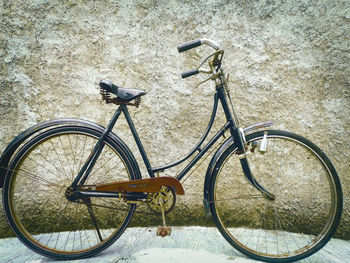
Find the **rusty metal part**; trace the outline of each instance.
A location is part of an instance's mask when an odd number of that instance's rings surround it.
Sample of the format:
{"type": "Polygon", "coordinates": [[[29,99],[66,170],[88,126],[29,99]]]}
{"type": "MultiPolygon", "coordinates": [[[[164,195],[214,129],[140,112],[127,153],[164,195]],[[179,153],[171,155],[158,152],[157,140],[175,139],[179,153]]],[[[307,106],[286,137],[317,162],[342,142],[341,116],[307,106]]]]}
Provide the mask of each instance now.
{"type": "Polygon", "coordinates": [[[176,178],[172,177],[156,177],[158,178],[138,179],[140,180],[122,181],[104,184],[100,184],[96,185],[96,191],[107,192],[113,191],[118,192],[138,192],[151,193],[155,193],[159,192],[162,186],[166,186],[174,189],[176,193],[180,195],[184,195],[184,190],[180,182],[176,178]]]}
{"type": "Polygon", "coordinates": [[[158,226],[156,234],[158,236],[164,237],[168,235],[171,235],[171,227],[167,226],[158,226]]]}

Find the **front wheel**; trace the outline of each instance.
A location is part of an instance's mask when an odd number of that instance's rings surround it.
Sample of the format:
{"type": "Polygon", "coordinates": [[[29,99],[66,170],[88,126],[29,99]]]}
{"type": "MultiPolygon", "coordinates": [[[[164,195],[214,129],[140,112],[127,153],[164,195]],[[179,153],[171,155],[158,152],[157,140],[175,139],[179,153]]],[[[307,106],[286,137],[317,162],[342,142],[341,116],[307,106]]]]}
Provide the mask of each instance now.
{"type": "MultiPolygon", "coordinates": [[[[57,259],[77,259],[91,256],[103,250],[113,243],[123,233],[131,219],[135,209],[135,204],[126,205],[124,201],[113,198],[99,198],[95,197],[80,199],[73,201],[67,198],[66,191],[87,159],[102,133],[103,132],[91,128],[79,126],[64,126],[48,130],[36,136],[21,148],[11,162],[6,178],[3,191],[4,210],[10,225],[20,240],[31,249],[40,254],[57,259]]],[[[85,184],[89,185],[135,179],[134,167],[127,154],[125,148],[120,141],[107,136],[103,142],[104,147],[91,172],[85,184]]]]}
{"type": "Polygon", "coordinates": [[[252,173],[256,181],[266,190],[276,197],[272,200],[268,198],[248,182],[243,173],[237,153],[237,148],[234,143],[224,152],[216,164],[210,186],[210,209],[217,226],[224,238],[234,247],[241,252],[255,259],[272,262],[289,262],[299,260],[311,255],[323,247],[333,235],[340,220],[342,208],[342,194],[340,182],[335,169],[326,155],[315,145],[303,137],[289,132],[268,130],[246,135],[248,146],[248,159],[252,173]],[[261,140],[266,140],[267,144],[266,151],[260,148],[261,140]]]}

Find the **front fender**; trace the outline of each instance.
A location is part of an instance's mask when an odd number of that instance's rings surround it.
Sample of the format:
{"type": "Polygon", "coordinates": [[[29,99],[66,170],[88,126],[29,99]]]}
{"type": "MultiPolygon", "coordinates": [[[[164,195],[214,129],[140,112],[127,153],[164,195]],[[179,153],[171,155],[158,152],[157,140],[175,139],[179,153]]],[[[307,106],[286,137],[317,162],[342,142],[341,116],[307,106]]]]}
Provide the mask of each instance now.
{"type": "MultiPolygon", "coordinates": [[[[204,196],[203,203],[206,210],[209,211],[209,187],[211,180],[213,172],[217,162],[226,149],[232,145],[235,144],[233,137],[230,137],[223,143],[213,156],[208,166],[204,183],[204,196]]],[[[273,121],[267,121],[265,122],[257,123],[249,126],[243,129],[244,136],[245,135],[249,133],[258,129],[265,128],[269,127],[273,125],[273,121]]]]}
{"type": "MultiPolygon", "coordinates": [[[[14,138],[6,148],[3,153],[0,160],[0,188],[2,188],[4,183],[7,172],[7,168],[10,162],[12,157],[18,148],[26,141],[31,137],[37,134],[41,131],[45,129],[65,125],[78,125],[88,127],[102,132],[106,129],[102,126],[90,121],[72,118],[67,118],[63,119],[56,119],[43,122],[35,125],[27,129],[14,138]]],[[[111,132],[110,135],[112,139],[119,143],[132,162],[134,162],[135,166],[135,175],[137,179],[141,178],[140,172],[136,161],[131,152],[128,148],[115,134],[111,132]]]]}
{"type": "Polygon", "coordinates": [[[213,170],[218,160],[224,151],[234,143],[233,137],[230,137],[223,143],[213,156],[208,166],[204,183],[204,196],[203,201],[204,207],[208,212],[209,210],[209,188],[211,180],[212,174],[213,174],[213,170]]]}

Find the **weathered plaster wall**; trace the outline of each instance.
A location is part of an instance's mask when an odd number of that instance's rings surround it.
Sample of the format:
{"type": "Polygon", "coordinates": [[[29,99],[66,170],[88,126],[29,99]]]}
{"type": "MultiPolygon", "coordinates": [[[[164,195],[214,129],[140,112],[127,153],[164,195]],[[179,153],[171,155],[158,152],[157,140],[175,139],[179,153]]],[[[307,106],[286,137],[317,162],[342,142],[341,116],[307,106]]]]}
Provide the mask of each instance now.
{"type": "MultiPolygon", "coordinates": [[[[179,55],[176,48],[179,43],[199,37],[215,39],[225,50],[226,71],[230,73],[230,87],[242,126],[269,119],[276,122],[276,128],[290,130],[306,136],[322,148],[334,162],[343,184],[345,198],[343,218],[339,231],[350,231],[350,139],[350,62],[350,1],[313,0],[281,1],[90,1],[71,1],[25,0],[9,1],[3,0],[1,5],[0,58],[1,79],[0,108],[1,119],[0,134],[0,153],[18,132],[36,123],[53,118],[72,117],[88,119],[106,125],[113,112],[113,106],[103,104],[98,93],[97,83],[105,78],[125,87],[143,89],[147,91],[140,108],[131,111],[152,164],[156,166],[176,160],[188,152],[198,139],[206,126],[212,104],[213,88],[207,84],[196,89],[191,89],[200,78],[182,81],[179,73],[196,66],[209,49],[205,48],[179,55]]],[[[175,212],[182,220],[175,224],[207,224],[202,207],[202,188],[206,161],[185,183],[186,196],[178,200],[179,206],[175,212]]],[[[114,130],[132,149],[136,150],[125,123],[121,121],[114,130]]],[[[1,207],[0,234],[8,231],[1,207]]],[[[175,175],[179,170],[174,169],[166,175],[175,175]]]]}

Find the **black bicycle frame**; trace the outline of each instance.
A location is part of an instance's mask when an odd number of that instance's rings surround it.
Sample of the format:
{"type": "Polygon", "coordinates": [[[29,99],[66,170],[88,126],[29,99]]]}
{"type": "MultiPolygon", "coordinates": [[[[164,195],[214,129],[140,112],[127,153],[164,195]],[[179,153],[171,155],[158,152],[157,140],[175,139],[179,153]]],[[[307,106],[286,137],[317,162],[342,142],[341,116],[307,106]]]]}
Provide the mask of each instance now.
{"type": "MultiPolygon", "coordinates": [[[[96,161],[104,147],[103,140],[113,128],[122,111],[123,112],[138,148],[150,177],[155,177],[155,173],[161,172],[177,165],[185,161],[197,151],[199,152],[176,177],[180,181],[188,172],[201,158],[218,140],[228,129],[237,147],[237,153],[245,153],[245,148],[243,135],[236,124],[228,104],[223,83],[216,86],[216,92],[214,98],[214,104],[210,120],[206,130],[199,142],[187,156],[173,163],[163,166],[152,168],[152,167],[146,153],[128,110],[127,106],[123,104],[119,106],[107,127],[95,146],[87,161],[82,168],[73,182],[72,186],[75,190],[78,184],[83,185],[88,177],[96,161]],[[226,123],[209,141],[202,149],[201,147],[211,129],[216,115],[218,102],[220,101],[226,117],[226,123]]],[[[254,178],[250,170],[247,158],[244,155],[240,160],[244,173],[250,183],[271,198],[271,194],[264,189],[254,178]]]]}
{"type": "Polygon", "coordinates": [[[216,92],[214,98],[214,103],[210,121],[207,128],[205,132],[200,140],[190,153],[184,158],[179,161],[173,163],[165,166],[154,168],[153,172],[163,171],[176,165],[181,163],[189,158],[193,153],[197,151],[199,152],[183,170],[179,174],[176,178],[180,181],[187,173],[201,158],[218,140],[228,129],[232,130],[231,134],[234,138],[235,142],[237,137],[236,131],[240,132],[238,128],[237,128],[228,105],[223,85],[216,86],[216,92]],[[209,141],[202,149],[201,147],[203,143],[207,137],[211,129],[216,116],[218,101],[220,101],[222,106],[225,113],[227,122],[209,141]]]}

